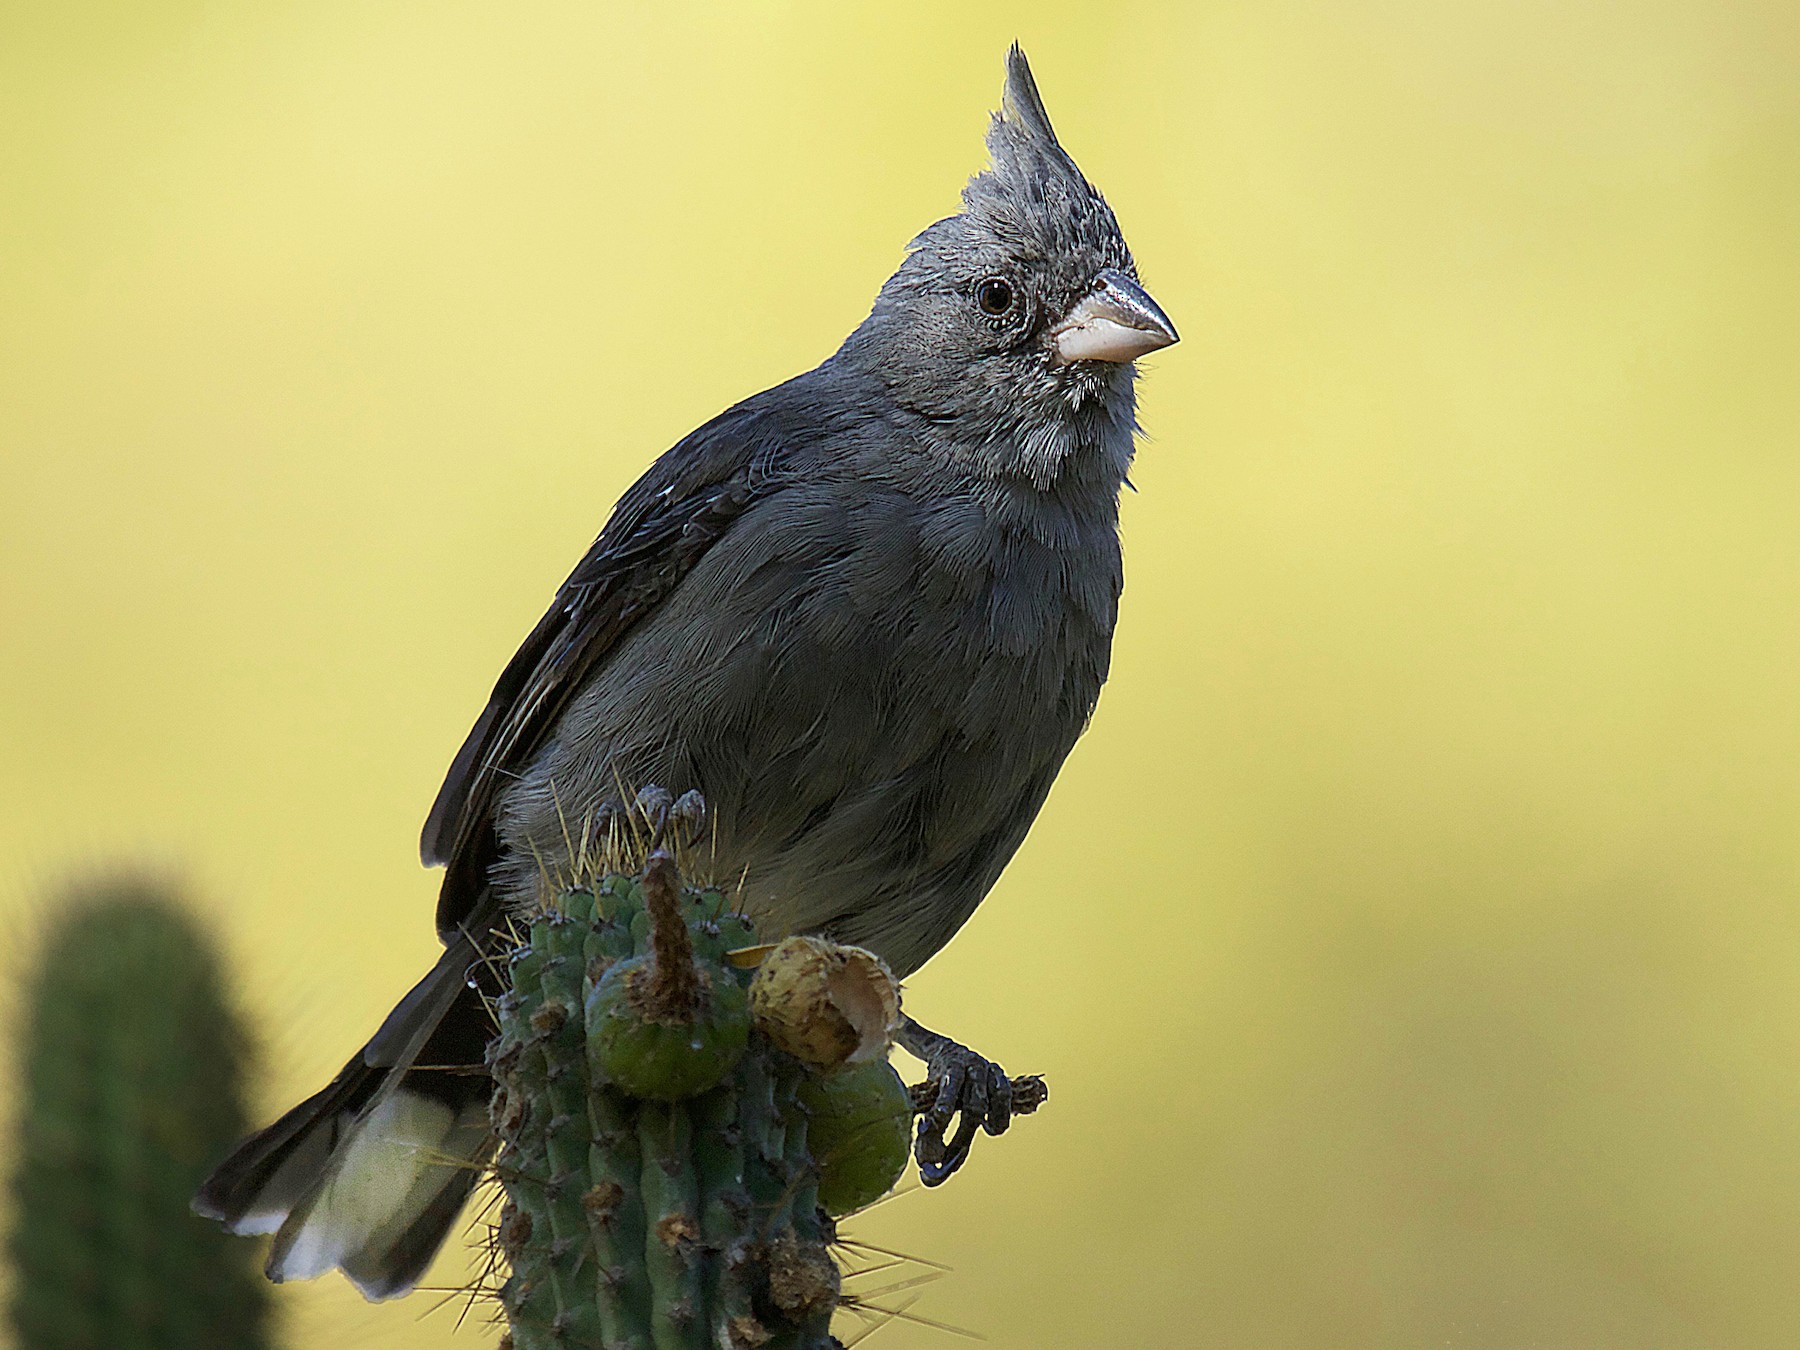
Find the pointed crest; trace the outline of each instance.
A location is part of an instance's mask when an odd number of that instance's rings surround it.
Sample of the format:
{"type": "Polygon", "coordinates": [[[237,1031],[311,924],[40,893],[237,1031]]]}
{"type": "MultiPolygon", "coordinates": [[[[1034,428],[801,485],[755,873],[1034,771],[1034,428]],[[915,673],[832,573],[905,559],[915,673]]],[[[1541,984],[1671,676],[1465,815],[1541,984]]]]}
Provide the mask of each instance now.
{"type": "Polygon", "coordinates": [[[907,260],[885,287],[899,293],[948,278],[963,278],[971,266],[990,266],[1006,255],[1018,264],[1036,267],[1071,299],[1103,268],[1111,267],[1135,276],[1135,267],[1111,209],[1058,142],[1025,54],[1016,43],[1008,52],[1001,108],[992,117],[986,138],[990,165],[970,179],[962,191],[962,212],[934,223],[909,242],[907,260]]]}
{"type": "Polygon", "coordinates": [[[1129,267],[1129,256],[1109,208],[1058,141],[1024,52],[1015,42],[1008,53],[1001,107],[993,116],[986,140],[991,166],[971,180],[963,192],[965,217],[977,220],[1000,237],[1027,245],[1034,252],[1047,255],[1068,254],[1083,248],[1096,251],[1108,264],[1129,267]]]}
{"type": "Polygon", "coordinates": [[[1004,190],[1034,198],[1049,193],[1076,197],[1093,194],[1093,190],[1058,141],[1024,53],[1016,42],[1008,52],[1001,108],[993,116],[986,142],[991,162],[990,173],[1004,190]]]}
{"type": "Polygon", "coordinates": [[[1026,56],[1016,41],[1009,50],[1006,63],[1007,75],[999,120],[1009,121],[1023,129],[1041,145],[1061,150],[1038,90],[1026,56]]]}

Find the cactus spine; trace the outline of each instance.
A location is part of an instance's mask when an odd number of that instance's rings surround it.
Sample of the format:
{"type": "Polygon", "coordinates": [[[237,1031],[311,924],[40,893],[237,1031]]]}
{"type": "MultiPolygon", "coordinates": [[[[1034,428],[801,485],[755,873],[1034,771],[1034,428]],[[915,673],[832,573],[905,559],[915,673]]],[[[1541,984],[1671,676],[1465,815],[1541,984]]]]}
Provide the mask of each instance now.
{"type": "Polygon", "coordinates": [[[503,1146],[495,1168],[508,1196],[495,1234],[511,1271],[499,1293],[517,1350],[827,1350],[841,1281],[828,1247],[835,1234],[820,1193],[870,1199],[891,1187],[905,1165],[911,1106],[884,1056],[894,1012],[891,976],[878,969],[891,1009],[858,1068],[854,1120],[837,1122],[836,1153],[847,1134],[878,1135],[886,1144],[860,1150],[862,1173],[850,1187],[832,1180],[833,1159],[815,1157],[807,1139],[810,1115],[833,1116],[834,1073],[794,1058],[749,1024],[751,973],[727,957],[754,944],[753,931],[716,890],[683,889],[671,858],[656,852],[638,877],[619,872],[558,895],[511,954],[489,1059],[496,1081],[494,1124],[503,1146]],[[895,1090],[868,1087],[884,1073],[895,1090]]]}
{"type": "Polygon", "coordinates": [[[255,1249],[189,1214],[188,1199],[208,1169],[244,1132],[248,1037],[225,994],[220,965],[204,932],[167,898],[145,884],[118,883],[78,897],[45,934],[36,966],[25,979],[22,1094],[13,1177],[11,1321],[19,1350],[169,1350],[199,1346],[252,1350],[266,1343],[270,1308],[255,1249]]]}

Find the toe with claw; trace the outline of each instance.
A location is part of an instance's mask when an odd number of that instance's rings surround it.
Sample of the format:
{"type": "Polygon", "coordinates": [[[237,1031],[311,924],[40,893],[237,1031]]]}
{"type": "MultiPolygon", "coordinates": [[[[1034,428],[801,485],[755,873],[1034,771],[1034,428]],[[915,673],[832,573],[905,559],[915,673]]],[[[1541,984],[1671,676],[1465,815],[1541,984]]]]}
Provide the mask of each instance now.
{"type": "Polygon", "coordinates": [[[652,850],[668,845],[679,848],[693,845],[702,836],[708,811],[703,797],[697,790],[690,790],[677,797],[661,787],[650,786],[640,790],[624,814],[646,835],[652,850]]]}
{"type": "Polygon", "coordinates": [[[928,1078],[911,1089],[913,1106],[919,1117],[914,1151],[924,1185],[941,1185],[966,1162],[978,1129],[992,1136],[1004,1132],[1013,1117],[1034,1112],[1048,1097],[1044,1080],[1037,1076],[1009,1077],[1000,1067],[957,1042],[925,1028],[908,1017],[903,1017],[898,1043],[927,1065],[928,1078]]]}

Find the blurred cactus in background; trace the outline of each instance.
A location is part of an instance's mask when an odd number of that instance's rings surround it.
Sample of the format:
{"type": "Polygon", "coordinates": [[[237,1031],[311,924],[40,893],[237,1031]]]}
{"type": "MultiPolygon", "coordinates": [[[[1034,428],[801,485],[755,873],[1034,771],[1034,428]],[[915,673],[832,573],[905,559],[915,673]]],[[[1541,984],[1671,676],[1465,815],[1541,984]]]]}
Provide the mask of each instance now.
{"type": "Polygon", "coordinates": [[[270,1297],[257,1269],[258,1249],[190,1215],[187,1203],[199,1181],[246,1129],[245,1094],[251,1049],[208,934],[159,885],[126,879],[80,890],[52,917],[22,991],[18,1113],[7,1248],[11,1262],[10,1323],[18,1350],[247,1350],[268,1344],[270,1297]]]}
{"type": "Polygon", "coordinates": [[[893,978],[870,953],[803,938],[765,949],[717,890],[682,889],[673,860],[658,852],[637,878],[613,866],[554,898],[509,956],[490,1061],[497,1081],[493,1122],[503,1145],[495,1169],[507,1196],[494,1236],[509,1273],[499,1292],[516,1350],[826,1350],[841,1292],[833,1218],[887,1192],[906,1166],[912,1110],[906,1090],[885,1058],[899,1011],[893,978]]]}

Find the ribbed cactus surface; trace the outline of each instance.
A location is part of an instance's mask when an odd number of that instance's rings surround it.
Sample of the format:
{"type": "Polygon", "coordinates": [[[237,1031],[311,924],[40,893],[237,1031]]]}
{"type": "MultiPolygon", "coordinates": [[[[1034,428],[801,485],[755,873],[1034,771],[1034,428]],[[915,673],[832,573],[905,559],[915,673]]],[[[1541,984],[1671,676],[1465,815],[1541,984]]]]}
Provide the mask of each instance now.
{"type": "Polygon", "coordinates": [[[515,1350],[825,1350],[840,1279],[830,1254],[832,1220],[820,1205],[821,1185],[859,1203],[889,1188],[904,1166],[911,1107],[885,1057],[833,1074],[778,1050],[751,1022],[746,995],[753,978],[743,955],[757,938],[717,890],[682,889],[671,861],[658,854],[639,877],[618,873],[564,893],[533,923],[510,958],[490,1060],[497,1082],[493,1123],[504,1145],[496,1166],[508,1197],[496,1232],[511,1272],[500,1293],[515,1350]],[[834,1120],[833,1156],[815,1156],[807,1130],[813,1115],[834,1120]],[[856,1103],[832,1115],[837,1082],[855,1085],[856,1103]],[[862,1169],[847,1185],[834,1171],[840,1164],[862,1169]]]}
{"type": "Polygon", "coordinates": [[[218,958],[197,924],[153,886],[121,882],[75,897],[47,931],[23,992],[24,1027],[11,1216],[11,1322],[18,1350],[251,1350],[265,1344],[270,1305],[254,1249],[189,1214],[189,1198],[206,1172],[244,1131],[248,1038],[225,992],[218,958]]]}

